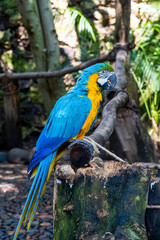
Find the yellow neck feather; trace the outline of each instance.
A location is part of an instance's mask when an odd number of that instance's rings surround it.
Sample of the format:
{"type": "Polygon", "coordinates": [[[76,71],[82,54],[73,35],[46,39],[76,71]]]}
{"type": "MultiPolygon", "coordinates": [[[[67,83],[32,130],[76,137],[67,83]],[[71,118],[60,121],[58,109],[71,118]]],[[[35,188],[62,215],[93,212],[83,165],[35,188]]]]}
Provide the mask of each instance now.
{"type": "Polygon", "coordinates": [[[100,102],[102,101],[102,95],[98,86],[97,83],[98,74],[96,73],[94,74],[92,74],[89,78],[88,84],[87,85],[88,93],[87,97],[90,99],[92,103],[92,107],[90,112],[85,122],[77,136],[75,138],[83,139],[84,136],[88,130],[89,130],[97,115],[98,110],[100,106],[100,102]]]}
{"type": "Polygon", "coordinates": [[[97,83],[98,75],[99,74],[96,73],[92,74],[89,78],[89,80],[87,86],[88,92],[88,96],[91,100],[93,99],[95,101],[102,101],[102,96],[100,90],[100,88],[99,88],[97,83]]]}

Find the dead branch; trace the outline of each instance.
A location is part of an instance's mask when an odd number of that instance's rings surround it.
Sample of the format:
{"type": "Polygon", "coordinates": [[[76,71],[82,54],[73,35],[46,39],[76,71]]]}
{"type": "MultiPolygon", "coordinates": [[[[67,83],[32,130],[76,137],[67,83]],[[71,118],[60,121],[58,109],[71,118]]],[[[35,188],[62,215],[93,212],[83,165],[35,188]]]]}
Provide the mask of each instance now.
{"type": "Polygon", "coordinates": [[[118,109],[126,105],[129,99],[127,92],[121,91],[116,94],[118,95],[114,97],[104,108],[102,114],[102,120],[100,124],[96,129],[90,136],[90,138],[97,142],[101,145],[103,146],[112,133],[114,129],[116,120],[116,113],[118,109]]]}
{"type": "Polygon", "coordinates": [[[82,63],[74,67],[67,68],[60,70],[52,72],[36,72],[18,73],[8,73],[8,72],[0,74],[0,79],[6,78],[14,80],[29,79],[48,78],[64,76],[66,74],[76,72],[97,63],[103,62],[107,60],[110,61],[114,61],[116,57],[117,52],[121,49],[128,51],[129,50],[135,47],[134,43],[128,43],[124,45],[122,45],[118,44],[114,46],[114,48],[108,53],[92,59],[88,61],[82,63]]]}
{"type": "Polygon", "coordinates": [[[125,89],[127,87],[126,70],[126,65],[127,55],[127,51],[125,50],[122,50],[118,51],[118,52],[116,56],[115,73],[118,80],[116,85],[116,89],[125,89]]]}

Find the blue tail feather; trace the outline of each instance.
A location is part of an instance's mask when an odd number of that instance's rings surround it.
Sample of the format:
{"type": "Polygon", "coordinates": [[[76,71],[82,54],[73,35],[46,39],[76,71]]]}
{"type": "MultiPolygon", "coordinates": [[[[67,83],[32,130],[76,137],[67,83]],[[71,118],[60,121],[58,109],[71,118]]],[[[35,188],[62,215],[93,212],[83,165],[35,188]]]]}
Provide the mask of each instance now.
{"type": "Polygon", "coordinates": [[[41,166],[39,166],[37,173],[35,179],[36,177],[36,181],[34,185],[35,185],[33,195],[32,193],[32,198],[31,198],[29,206],[26,214],[26,218],[27,218],[29,211],[32,205],[33,201],[36,196],[36,193],[39,186],[40,180],[41,182],[41,177],[43,172],[41,170],[41,166]]]}
{"type": "Polygon", "coordinates": [[[43,161],[40,162],[36,175],[34,179],[28,196],[23,210],[14,236],[14,240],[16,239],[20,228],[24,219],[25,219],[25,222],[28,219],[30,223],[29,222],[29,226],[32,221],[40,199],[41,197],[42,190],[47,178],[48,173],[50,166],[51,163],[55,156],[57,152],[55,150],[55,152],[46,157],[43,161]]]}

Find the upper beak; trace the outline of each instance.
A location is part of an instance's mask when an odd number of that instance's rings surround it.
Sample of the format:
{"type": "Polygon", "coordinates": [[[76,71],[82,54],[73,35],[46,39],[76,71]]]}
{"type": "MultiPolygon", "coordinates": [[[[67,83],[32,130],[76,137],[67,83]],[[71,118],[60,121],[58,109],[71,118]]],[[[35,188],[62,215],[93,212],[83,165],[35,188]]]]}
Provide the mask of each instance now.
{"type": "Polygon", "coordinates": [[[99,77],[97,81],[100,86],[105,90],[107,89],[111,89],[115,87],[116,83],[116,76],[114,72],[109,72],[109,74],[102,76],[99,77]]]}

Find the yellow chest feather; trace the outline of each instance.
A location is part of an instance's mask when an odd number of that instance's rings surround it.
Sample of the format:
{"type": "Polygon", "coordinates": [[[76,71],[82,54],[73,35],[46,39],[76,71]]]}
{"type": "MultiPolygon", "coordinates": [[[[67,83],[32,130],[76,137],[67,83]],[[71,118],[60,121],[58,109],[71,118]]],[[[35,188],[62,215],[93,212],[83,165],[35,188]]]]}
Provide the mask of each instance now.
{"type": "Polygon", "coordinates": [[[100,106],[100,102],[102,101],[102,95],[98,86],[97,85],[97,81],[98,75],[97,73],[90,75],[87,87],[88,89],[88,93],[87,97],[91,100],[92,104],[92,107],[90,112],[85,122],[80,131],[76,137],[76,138],[83,139],[83,138],[86,133],[90,128],[97,115],[98,110],[100,106]]]}

